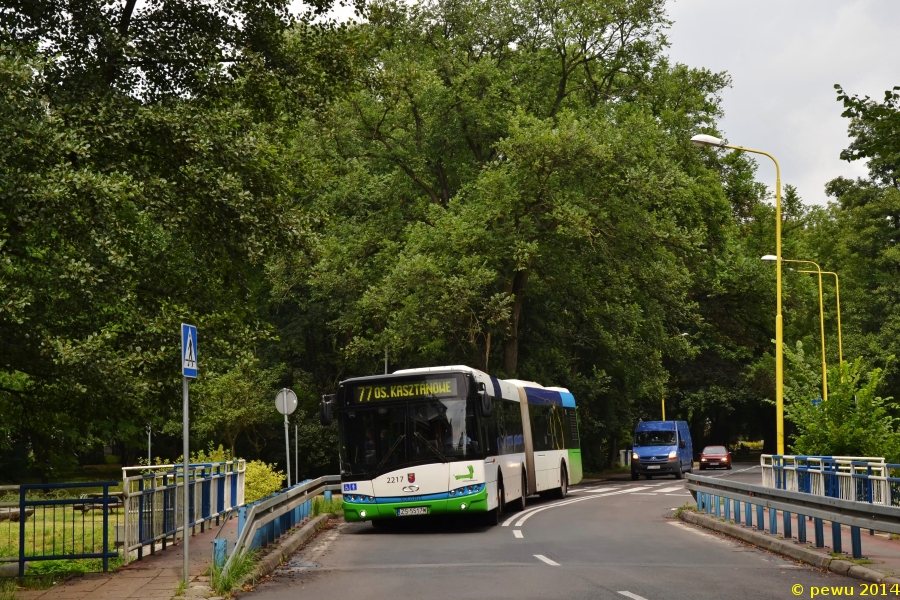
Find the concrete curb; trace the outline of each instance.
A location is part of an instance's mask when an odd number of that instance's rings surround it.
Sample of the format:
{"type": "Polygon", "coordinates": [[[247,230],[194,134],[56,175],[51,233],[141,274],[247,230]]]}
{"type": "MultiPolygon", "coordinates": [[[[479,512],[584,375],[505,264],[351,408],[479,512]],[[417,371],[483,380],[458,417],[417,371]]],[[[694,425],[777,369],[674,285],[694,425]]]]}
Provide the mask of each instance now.
{"type": "Polygon", "coordinates": [[[303,526],[295,533],[272,548],[259,561],[255,570],[246,576],[234,586],[233,591],[241,591],[244,585],[251,584],[274,571],[281,563],[283,559],[289,556],[304,543],[311,538],[326,524],[328,520],[337,517],[332,513],[325,513],[313,518],[303,526]]]}
{"type": "Polygon", "coordinates": [[[777,538],[759,531],[727,522],[702,514],[686,510],[680,513],[681,520],[736,538],[756,546],[835,573],[873,583],[900,584],[900,577],[892,576],[854,563],[829,556],[789,541],[777,538]]]}

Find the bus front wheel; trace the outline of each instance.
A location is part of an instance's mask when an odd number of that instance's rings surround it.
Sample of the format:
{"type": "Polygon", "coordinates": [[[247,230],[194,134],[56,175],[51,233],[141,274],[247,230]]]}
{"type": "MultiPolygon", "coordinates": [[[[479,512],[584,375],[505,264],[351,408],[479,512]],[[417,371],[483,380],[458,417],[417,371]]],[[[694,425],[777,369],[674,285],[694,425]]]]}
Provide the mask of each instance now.
{"type": "Polygon", "coordinates": [[[497,481],[497,495],[498,503],[496,507],[486,513],[486,525],[493,526],[499,525],[504,511],[505,495],[502,481],[502,476],[498,470],[497,481]]]}

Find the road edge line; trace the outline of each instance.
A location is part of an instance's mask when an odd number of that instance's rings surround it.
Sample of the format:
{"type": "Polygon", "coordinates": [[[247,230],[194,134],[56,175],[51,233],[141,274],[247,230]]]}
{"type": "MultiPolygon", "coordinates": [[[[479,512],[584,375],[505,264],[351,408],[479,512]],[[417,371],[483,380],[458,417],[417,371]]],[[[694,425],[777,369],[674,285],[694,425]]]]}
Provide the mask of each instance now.
{"type": "Polygon", "coordinates": [[[788,541],[751,529],[688,510],[683,510],[679,516],[682,521],[721,533],[758,547],[834,573],[873,583],[882,583],[890,585],[900,584],[900,578],[844,560],[831,557],[788,541]]]}

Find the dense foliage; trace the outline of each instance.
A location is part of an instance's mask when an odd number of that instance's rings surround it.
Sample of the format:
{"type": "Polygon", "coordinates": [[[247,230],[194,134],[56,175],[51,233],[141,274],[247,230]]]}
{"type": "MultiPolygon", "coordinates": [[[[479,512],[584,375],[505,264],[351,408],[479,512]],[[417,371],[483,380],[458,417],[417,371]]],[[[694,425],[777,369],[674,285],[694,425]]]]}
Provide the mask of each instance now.
{"type": "MultiPolygon", "coordinates": [[[[179,322],[193,322],[200,328],[201,378],[192,385],[192,437],[268,463],[282,459],[281,423],[271,404],[276,389],[290,385],[297,393],[301,476],[335,469],[335,432],[315,421],[317,399],[346,377],[380,372],[385,352],[394,367],[468,363],[493,374],[569,387],[578,398],[587,467],[611,462],[637,419],[657,419],[662,396],[669,416],[689,420],[697,442],[774,437],[772,356],[774,273],[758,256],[774,251],[774,214],[767,188],[756,181],[756,163],[744,154],[695,149],[688,141],[695,132],[715,133],[727,76],[668,61],[663,0],[431,0],[415,4],[376,0],[359,8],[363,23],[335,24],[322,17],[327,1],[292,16],[283,0],[62,2],[11,0],[0,3],[0,286],[0,474],[17,479],[25,462],[45,477],[78,463],[102,461],[102,447],[114,446],[125,463],[141,454],[147,424],[157,433],[156,455],[180,454],[179,322]]],[[[817,260],[842,274],[845,357],[861,356],[885,370],[881,387],[897,386],[897,374],[886,360],[897,343],[897,210],[896,94],[879,104],[842,95],[855,140],[846,157],[870,159],[871,180],[828,184],[836,202],[826,209],[806,208],[790,185],[785,188],[785,256],[817,260]]],[[[788,272],[785,279],[786,341],[814,347],[818,339],[815,282],[806,275],[788,272]]]]}

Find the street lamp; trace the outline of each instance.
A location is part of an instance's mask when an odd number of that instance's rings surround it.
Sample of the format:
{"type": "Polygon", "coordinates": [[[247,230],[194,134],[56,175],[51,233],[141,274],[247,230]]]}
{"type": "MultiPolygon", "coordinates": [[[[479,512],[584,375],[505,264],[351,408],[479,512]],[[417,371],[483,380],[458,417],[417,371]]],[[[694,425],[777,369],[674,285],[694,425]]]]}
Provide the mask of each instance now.
{"type": "Polygon", "coordinates": [[[782,284],[781,261],[777,259],[781,257],[781,193],[780,166],[776,159],[770,154],[765,152],[727,144],[726,141],[709,135],[701,134],[691,138],[691,142],[696,146],[703,147],[707,146],[733,149],[767,156],[774,162],[776,170],[776,252],[775,256],[776,266],[776,352],[775,356],[776,378],[776,430],[777,452],[780,456],[784,454],[784,432],[783,409],[784,386],[783,373],[783,329],[782,306],[782,284]]]}
{"type": "MultiPolygon", "coordinates": [[[[822,290],[822,276],[823,272],[818,264],[812,261],[804,260],[781,259],[784,262],[807,264],[811,264],[816,267],[816,271],[800,271],[798,272],[818,274],[819,305],[820,311],[820,326],[821,348],[822,372],[822,400],[827,403],[828,397],[826,351],[824,323],[823,293],[822,290]]],[[[777,261],[776,257],[772,255],[766,255],[761,258],[765,261],[777,261]]]]}
{"type": "MultiPolygon", "coordinates": [[[[839,347],[839,363],[843,365],[842,350],[842,340],[841,321],[840,312],[839,289],[839,280],[837,272],[828,272],[822,271],[821,274],[826,275],[833,275],[835,278],[836,306],[837,320],[837,327],[839,347]]],[[[815,271],[798,271],[802,273],[815,273],[815,271]]],[[[843,380],[843,373],[842,375],[842,382],[843,380]]]]}

